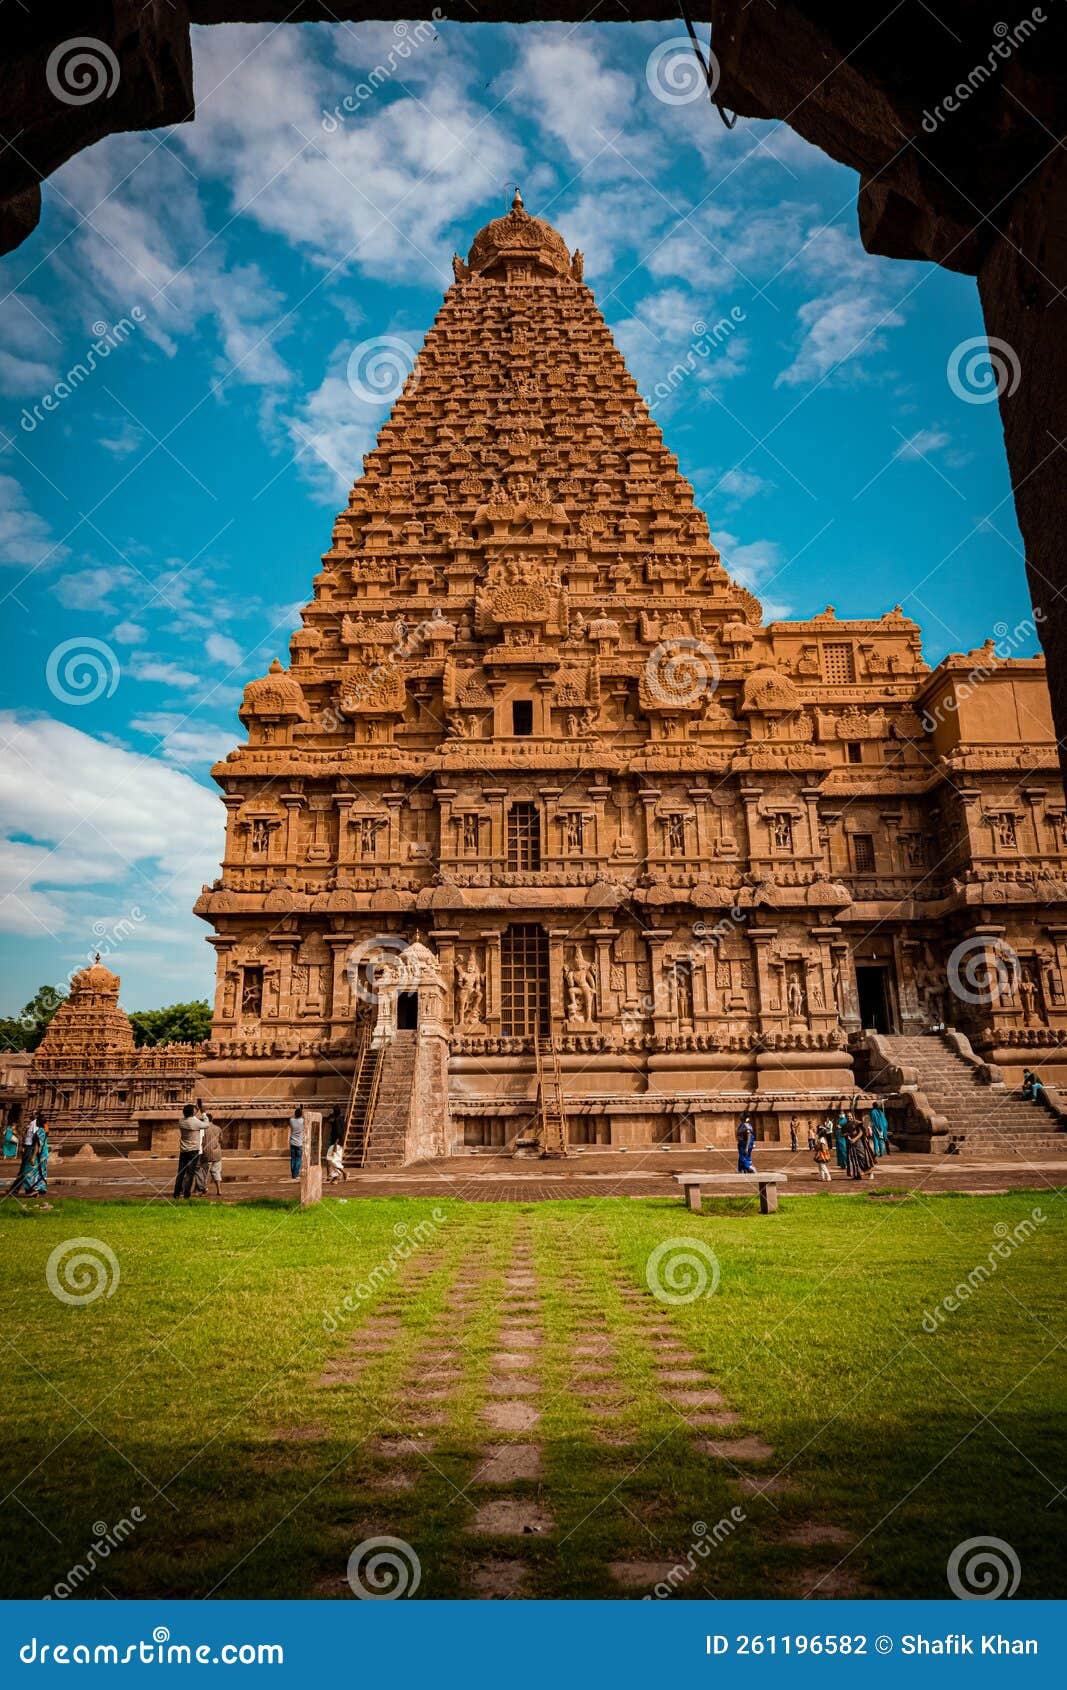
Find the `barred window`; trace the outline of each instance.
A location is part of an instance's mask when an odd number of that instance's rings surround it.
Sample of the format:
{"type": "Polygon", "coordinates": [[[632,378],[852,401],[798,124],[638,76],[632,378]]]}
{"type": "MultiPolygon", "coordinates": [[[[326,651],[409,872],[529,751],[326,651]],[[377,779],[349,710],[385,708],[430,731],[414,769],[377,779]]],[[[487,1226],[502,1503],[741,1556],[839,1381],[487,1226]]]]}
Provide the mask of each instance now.
{"type": "Polygon", "coordinates": [[[843,642],[830,642],[823,645],[823,661],[825,681],[835,684],[849,684],[855,681],[855,670],[852,644],[843,642]]]}
{"type": "Polygon", "coordinates": [[[540,818],[537,805],[527,802],[518,802],[513,804],[508,816],[507,835],[507,868],[513,872],[527,872],[539,870],[541,866],[540,818]]]}
{"type": "Polygon", "coordinates": [[[875,869],[874,841],[872,836],[868,835],[856,834],[853,838],[853,847],[855,871],[862,874],[873,873],[875,869]]]}

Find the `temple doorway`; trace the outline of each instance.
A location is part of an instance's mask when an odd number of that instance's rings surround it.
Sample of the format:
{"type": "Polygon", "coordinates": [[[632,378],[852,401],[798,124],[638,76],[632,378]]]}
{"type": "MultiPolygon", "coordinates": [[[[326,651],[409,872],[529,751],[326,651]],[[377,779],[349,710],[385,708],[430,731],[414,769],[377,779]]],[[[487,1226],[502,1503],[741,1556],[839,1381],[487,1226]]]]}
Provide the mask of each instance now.
{"type": "Polygon", "coordinates": [[[398,994],[397,1003],[397,1027],[398,1031],[417,1030],[418,1026],[418,991],[402,991],[398,994]]]}
{"type": "Polygon", "coordinates": [[[863,1028],[882,1033],[891,1033],[896,1030],[892,1004],[888,967],[884,965],[856,965],[856,976],[861,1024],[863,1028]]]}
{"type": "Polygon", "coordinates": [[[549,976],[547,935],[542,927],[532,924],[511,924],[501,938],[501,1030],[504,1037],[531,1037],[535,1032],[546,1037],[550,1030],[548,982],[549,976]]]}

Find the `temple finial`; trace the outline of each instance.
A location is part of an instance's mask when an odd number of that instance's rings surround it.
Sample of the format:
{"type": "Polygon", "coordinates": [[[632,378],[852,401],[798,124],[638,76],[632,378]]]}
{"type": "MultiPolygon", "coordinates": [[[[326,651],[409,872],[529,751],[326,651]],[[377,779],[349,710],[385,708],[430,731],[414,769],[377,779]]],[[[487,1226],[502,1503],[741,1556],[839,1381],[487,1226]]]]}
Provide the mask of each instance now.
{"type": "Polygon", "coordinates": [[[515,192],[512,203],[511,211],[522,211],[524,208],[524,203],[519,188],[516,186],[515,192]]]}

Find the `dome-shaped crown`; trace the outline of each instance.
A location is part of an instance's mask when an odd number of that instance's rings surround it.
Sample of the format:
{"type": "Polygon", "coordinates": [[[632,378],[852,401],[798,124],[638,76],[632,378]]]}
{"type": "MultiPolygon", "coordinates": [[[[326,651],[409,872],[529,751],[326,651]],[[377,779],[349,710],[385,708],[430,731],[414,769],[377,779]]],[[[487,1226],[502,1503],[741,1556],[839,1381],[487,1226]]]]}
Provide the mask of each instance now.
{"type": "Polygon", "coordinates": [[[121,984],[120,978],[100,962],[99,953],[97,953],[94,963],[79,971],[71,977],[71,991],[74,996],[83,993],[108,994],[118,997],[121,984]]]}
{"type": "Polygon", "coordinates": [[[471,246],[467,261],[467,269],[472,273],[484,273],[509,260],[532,260],[539,265],[558,274],[568,275],[573,273],[572,259],[563,237],[545,220],[526,213],[520,192],[516,190],[511,209],[506,216],[493,220],[478,232],[471,246]]]}
{"type": "Polygon", "coordinates": [[[274,659],[266,676],[247,683],[238,715],[244,722],[251,716],[265,716],[288,717],[305,721],[309,718],[302,688],[282,666],[279,660],[274,659]]]}

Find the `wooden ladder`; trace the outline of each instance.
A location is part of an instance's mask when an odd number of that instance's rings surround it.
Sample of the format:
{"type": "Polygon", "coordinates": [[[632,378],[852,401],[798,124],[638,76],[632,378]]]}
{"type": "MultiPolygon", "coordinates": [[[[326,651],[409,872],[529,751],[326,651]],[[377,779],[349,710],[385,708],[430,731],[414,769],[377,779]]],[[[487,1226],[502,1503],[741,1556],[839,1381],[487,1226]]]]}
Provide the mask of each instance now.
{"type": "Polygon", "coordinates": [[[359,1048],[352,1089],[349,1101],[343,1144],[344,1159],[347,1165],[365,1167],[382,1065],[383,1046],[372,1047],[371,1036],[366,1033],[359,1048]]]}
{"type": "Polygon", "coordinates": [[[567,1153],[567,1125],[561,1068],[554,1033],[543,1036],[535,1028],[533,1040],[537,1079],[537,1101],[540,1141],[543,1154],[548,1157],[565,1157],[567,1153]]]}

